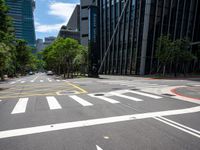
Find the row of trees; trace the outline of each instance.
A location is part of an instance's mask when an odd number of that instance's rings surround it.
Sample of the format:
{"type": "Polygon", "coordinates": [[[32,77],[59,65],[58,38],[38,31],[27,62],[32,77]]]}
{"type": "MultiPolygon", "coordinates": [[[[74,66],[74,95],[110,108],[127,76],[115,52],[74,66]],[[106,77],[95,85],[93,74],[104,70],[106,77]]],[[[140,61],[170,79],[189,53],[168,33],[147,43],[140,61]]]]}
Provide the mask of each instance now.
{"type": "Polygon", "coordinates": [[[27,73],[25,72],[32,70],[36,70],[39,66],[40,68],[42,64],[41,60],[37,59],[37,56],[33,55],[32,52],[33,48],[32,48],[28,46],[27,45],[26,41],[22,40],[16,39],[14,35],[14,29],[12,23],[12,18],[8,16],[8,8],[5,4],[5,0],[0,0],[0,74],[1,80],[4,80],[4,75],[12,76],[16,76],[19,74],[23,75],[27,73]]]}
{"type": "Polygon", "coordinates": [[[44,51],[43,52],[43,59],[46,63],[45,69],[48,70],[52,70],[57,74],[59,75],[64,74],[64,78],[71,78],[73,77],[75,73],[79,73],[84,74],[87,72],[88,52],[87,48],[80,45],[76,40],[69,38],[63,39],[65,38],[57,38],[50,46],[46,47],[44,51]]]}
{"type": "Polygon", "coordinates": [[[159,66],[157,70],[158,73],[162,68],[162,72],[164,76],[165,75],[166,69],[167,66],[172,65],[174,66],[174,74],[176,77],[177,73],[178,67],[182,66],[184,75],[185,75],[188,69],[190,63],[193,62],[197,61],[199,56],[198,55],[194,55],[191,50],[190,43],[188,39],[178,39],[174,41],[171,40],[169,36],[161,36],[157,41],[157,46],[156,57],[158,60],[160,65],[159,66]]]}

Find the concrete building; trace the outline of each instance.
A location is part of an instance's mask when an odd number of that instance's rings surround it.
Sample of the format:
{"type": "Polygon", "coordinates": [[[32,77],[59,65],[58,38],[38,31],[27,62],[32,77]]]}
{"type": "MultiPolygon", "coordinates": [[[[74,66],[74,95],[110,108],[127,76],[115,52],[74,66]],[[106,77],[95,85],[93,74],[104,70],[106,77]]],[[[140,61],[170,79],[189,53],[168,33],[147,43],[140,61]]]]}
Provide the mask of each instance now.
{"type": "Polygon", "coordinates": [[[94,5],[96,4],[94,0],[80,0],[80,6],[81,4],[80,8],[81,6],[80,11],[80,24],[81,24],[80,28],[81,44],[85,46],[88,46],[88,36],[89,32],[88,28],[89,30],[88,18],[89,12],[88,10],[89,6],[94,5]]]}
{"type": "MultiPolygon", "coordinates": [[[[192,42],[200,41],[200,0],[100,0],[98,6],[99,6],[100,22],[99,26],[100,30],[100,62],[102,62],[107,50],[110,44],[110,48],[106,56],[101,73],[108,74],[130,75],[134,74],[138,74],[142,75],[156,72],[159,63],[155,57],[156,51],[156,40],[162,35],[169,35],[172,40],[183,38],[188,38],[192,42]],[[116,28],[116,34],[113,34],[116,28]],[[119,21],[120,15],[122,20],[119,21]]],[[[89,4],[86,0],[82,0],[81,7],[82,13],[81,17],[83,21],[87,20],[87,7],[89,4]]],[[[82,29],[81,35],[86,37],[87,33],[86,24],[82,29]]],[[[173,63],[167,67],[167,70],[175,70],[173,63]]],[[[83,43],[86,44],[87,38],[83,39],[83,43]]],[[[196,67],[191,65],[191,69],[196,67]]]]}
{"type": "Polygon", "coordinates": [[[36,42],[36,52],[40,52],[43,51],[44,47],[43,39],[37,39],[36,42]]]}
{"type": "Polygon", "coordinates": [[[44,48],[48,46],[53,43],[56,39],[56,37],[52,36],[48,36],[50,37],[45,37],[44,41],[43,45],[44,43],[44,48]]]}
{"type": "Polygon", "coordinates": [[[80,5],[76,5],[76,6],[69,20],[67,25],[65,26],[64,24],[61,28],[58,34],[58,37],[67,38],[71,38],[77,40],[80,44],[80,5]]]}
{"type": "Polygon", "coordinates": [[[34,47],[36,43],[35,37],[35,33],[34,20],[33,12],[35,8],[35,1],[33,0],[6,0],[6,3],[9,7],[9,12],[8,14],[13,18],[13,22],[15,30],[15,34],[16,38],[21,39],[23,39],[27,41],[28,45],[34,47]]]}

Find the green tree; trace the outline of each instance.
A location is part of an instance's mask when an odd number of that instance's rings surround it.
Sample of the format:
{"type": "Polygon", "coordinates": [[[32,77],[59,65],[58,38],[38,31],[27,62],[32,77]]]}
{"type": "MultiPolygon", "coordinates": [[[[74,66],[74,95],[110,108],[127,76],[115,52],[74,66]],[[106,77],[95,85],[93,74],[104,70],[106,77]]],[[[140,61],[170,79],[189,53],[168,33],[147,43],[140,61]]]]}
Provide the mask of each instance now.
{"type": "MultiPolygon", "coordinates": [[[[173,44],[169,37],[170,36],[162,36],[157,40],[156,47],[157,51],[156,52],[156,57],[160,63],[163,68],[163,75],[165,75],[166,65],[170,63],[172,59],[173,44]]],[[[158,70],[159,72],[159,69],[158,70]]]]}
{"type": "Polygon", "coordinates": [[[45,61],[46,65],[46,69],[51,70],[51,69],[55,71],[56,73],[60,75],[62,72],[64,75],[64,79],[67,75],[68,79],[69,77],[73,77],[74,72],[79,71],[80,71],[80,66],[84,66],[88,63],[86,63],[87,59],[86,54],[87,56],[87,51],[84,47],[79,45],[79,44],[76,40],[68,38],[64,39],[63,38],[59,38],[55,40],[50,46],[46,47],[43,53],[43,60],[45,61]]]}

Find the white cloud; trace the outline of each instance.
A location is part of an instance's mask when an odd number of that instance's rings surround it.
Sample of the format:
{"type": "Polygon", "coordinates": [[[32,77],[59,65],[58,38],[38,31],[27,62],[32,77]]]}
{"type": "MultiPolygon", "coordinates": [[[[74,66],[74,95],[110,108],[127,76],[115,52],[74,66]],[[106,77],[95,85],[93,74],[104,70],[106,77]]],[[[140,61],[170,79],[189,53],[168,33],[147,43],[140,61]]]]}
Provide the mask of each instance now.
{"type": "Polygon", "coordinates": [[[55,2],[53,2],[49,4],[49,9],[48,14],[53,17],[59,17],[62,21],[61,23],[53,24],[42,24],[37,21],[35,21],[35,23],[36,31],[39,32],[45,33],[48,32],[55,32],[59,31],[59,30],[62,25],[66,25],[70,18],[76,5],[77,4],[71,3],[55,2]]]}

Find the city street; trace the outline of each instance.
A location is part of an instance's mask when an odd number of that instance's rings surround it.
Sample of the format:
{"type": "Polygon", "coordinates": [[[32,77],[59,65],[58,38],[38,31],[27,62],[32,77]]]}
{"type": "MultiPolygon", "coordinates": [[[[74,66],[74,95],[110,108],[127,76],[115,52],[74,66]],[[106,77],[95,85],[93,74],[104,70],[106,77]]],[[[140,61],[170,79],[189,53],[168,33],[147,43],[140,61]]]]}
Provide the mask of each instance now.
{"type": "Polygon", "coordinates": [[[98,79],[93,78],[61,79],[55,76],[48,76],[42,72],[34,75],[8,80],[4,82],[0,82],[0,150],[162,150],[199,150],[200,146],[200,79],[155,79],[139,77],[109,76],[102,76],[98,79]]]}

